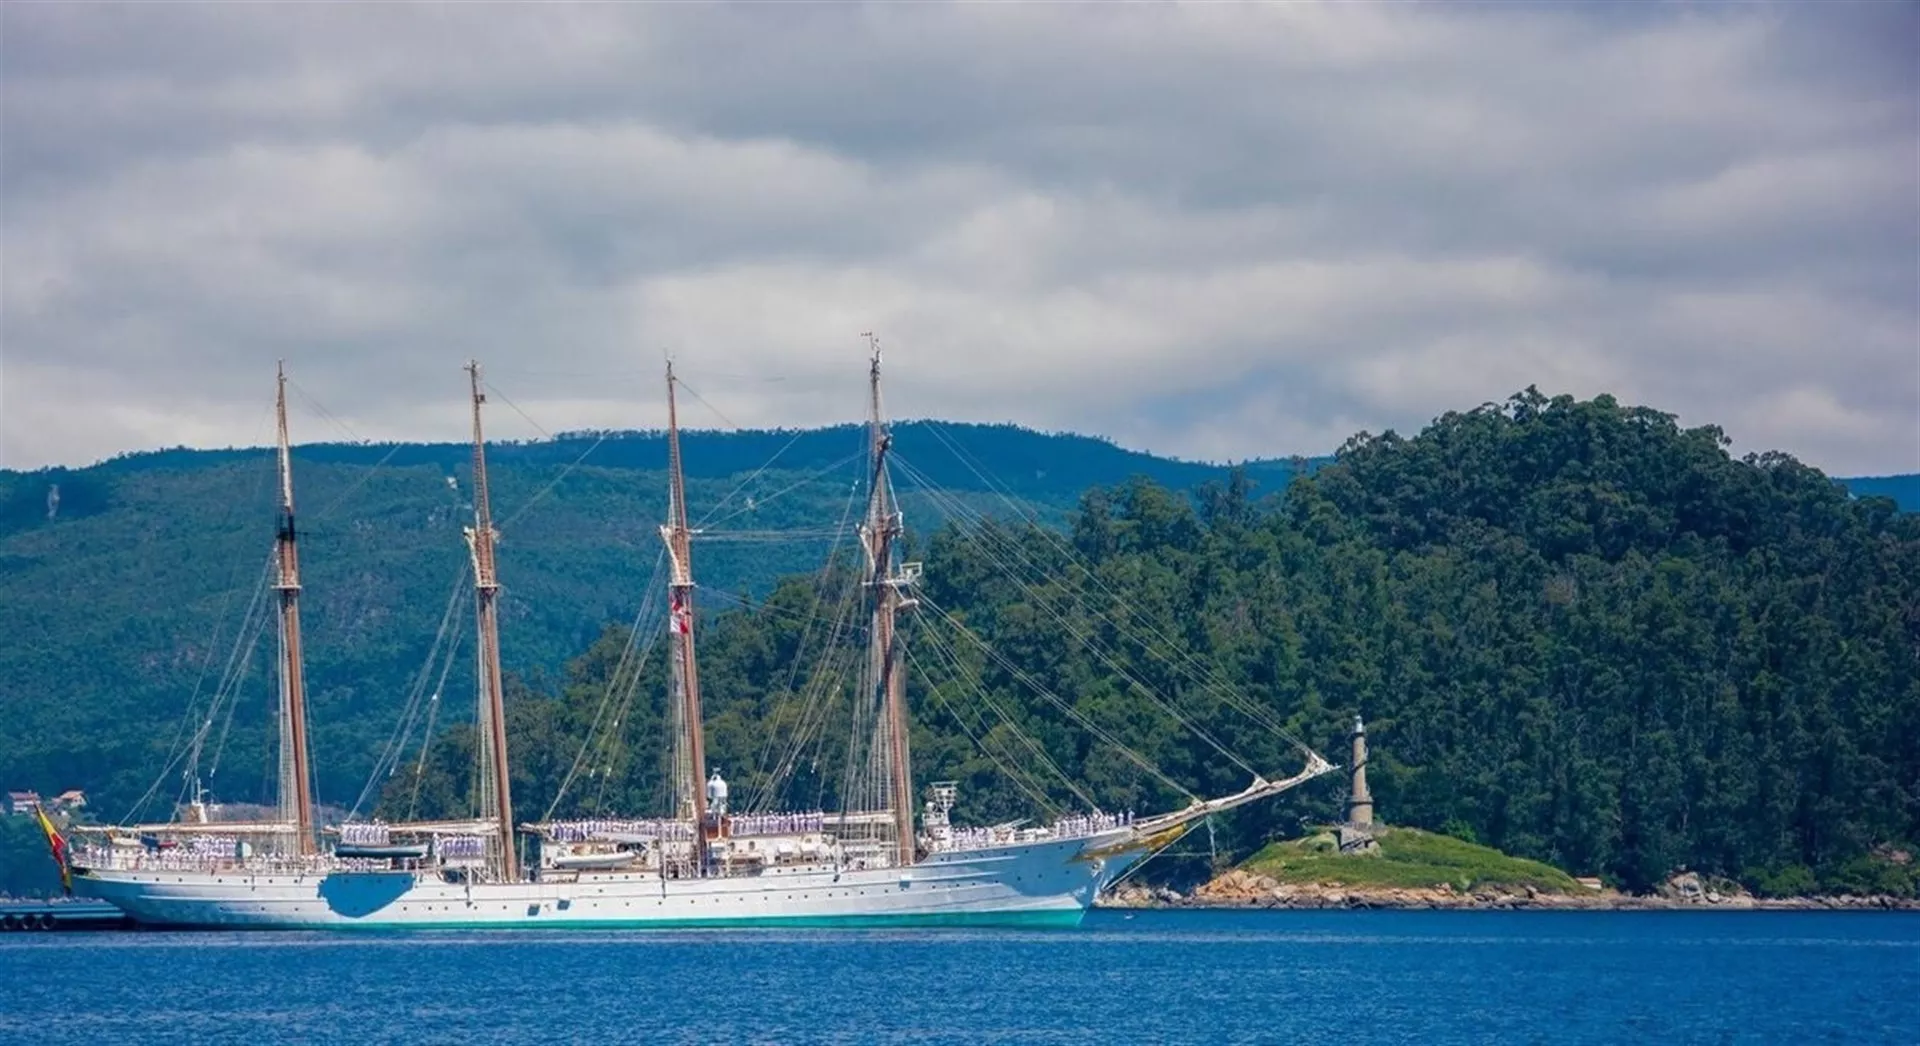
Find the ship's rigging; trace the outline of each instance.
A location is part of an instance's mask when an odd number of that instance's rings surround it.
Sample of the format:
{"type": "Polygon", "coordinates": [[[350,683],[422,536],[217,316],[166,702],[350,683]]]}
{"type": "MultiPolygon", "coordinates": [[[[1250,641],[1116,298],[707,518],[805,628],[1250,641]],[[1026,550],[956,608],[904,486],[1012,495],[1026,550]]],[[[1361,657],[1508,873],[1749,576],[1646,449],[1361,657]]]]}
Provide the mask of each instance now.
{"type": "MultiPolygon", "coordinates": [[[[1300,751],[1314,776],[1327,767],[1270,712],[1240,695],[1212,668],[1147,622],[1101,620],[1102,630],[1089,626],[1088,601],[1117,595],[1064,539],[1054,536],[938,427],[939,437],[1010,513],[1050,540],[1048,551],[1070,565],[1064,576],[1042,563],[997,520],[965,499],[945,493],[921,470],[894,453],[880,395],[880,353],[870,334],[869,415],[862,480],[852,485],[839,525],[804,535],[833,542],[805,609],[740,603],[757,613],[791,613],[800,623],[800,639],[766,720],[758,752],[732,807],[736,814],[774,813],[782,809],[839,808],[843,833],[884,840],[902,866],[916,860],[915,804],[906,696],[910,674],[937,711],[949,717],[1040,811],[1054,818],[1099,807],[1095,798],[1058,764],[981,677],[988,667],[1011,678],[1196,810],[1206,802],[1073,702],[1054,693],[987,643],[955,613],[928,600],[918,588],[919,563],[903,563],[898,554],[904,527],[892,480],[895,469],[914,481],[914,492],[1011,575],[1010,584],[1151,707],[1191,732],[1227,763],[1253,778],[1252,794],[1277,788],[1201,724],[1199,712],[1152,688],[1116,644],[1168,660],[1164,668],[1214,704],[1238,712],[1300,751]],[[832,735],[845,736],[844,771],[837,777],[819,772],[832,735]],[[793,789],[802,777],[812,780],[811,795],[793,789]],[[851,564],[843,553],[850,538],[859,548],[851,564]]],[[[698,543],[774,539],[782,533],[687,527],[675,393],[681,382],[669,369],[670,522],[662,528],[670,570],[666,635],[672,648],[672,810],[703,802],[704,766],[697,768],[687,754],[702,735],[688,720],[687,679],[693,627],[691,548],[698,543]]],[[[569,807],[583,813],[606,809],[599,794],[574,803],[568,793],[582,766],[607,765],[607,749],[618,747],[650,644],[630,637],[572,766],[542,821],[569,807]]],[[[766,470],[764,465],[728,493],[708,515],[711,520],[766,470]]],[[[809,476],[760,497],[762,505],[815,476],[809,476]]]]}
{"type": "MultiPolygon", "coordinates": [[[[661,529],[662,550],[641,607],[567,770],[539,822],[519,827],[556,847],[544,870],[654,867],[662,878],[743,875],[775,857],[733,837],[785,832],[805,847],[828,839],[839,862],[907,869],[936,851],[1131,831],[1120,847],[1162,847],[1205,816],[1276,794],[1330,769],[1270,711],[1241,694],[1174,635],[1128,613],[1109,583],[1063,537],[1030,525],[1019,537],[975,500],[941,491],[925,470],[899,458],[881,399],[881,351],[870,334],[868,408],[863,450],[774,489],[755,486],[772,462],[751,473],[706,514],[712,525],[691,524],[679,429],[678,393],[684,386],[667,365],[668,506],[661,529]],[[794,613],[804,619],[783,685],[769,687],[772,702],[757,758],[731,796],[718,772],[710,777],[696,635],[694,548],[697,543],[802,539],[830,546],[804,612],[762,603],[759,612],[794,613]],[[1122,689],[1202,742],[1222,762],[1253,780],[1241,791],[1209,800],[1129,745],[1112,723],[997,650],[964,617],[924,592],[920,565],[901,556],[908,536],[894,476],[903,476],[920,505],[960,524],[948,533],[1002,569],[1008,584],[1054,633],[1083,647],[1122,689]],[[922,713],[948,716],[1051,827],[1019,829],[1018,821],[973,837],[950,817],[957,795],[951,782],[938,783],[918,824],[909,720],[909,677],[924,697],[922,713]],[[1101,811],[1098,796],[1069,774],[1027,728],[1027,710],[1012,706],[1003,687],[1010,681],[1187,804],[1141,822],[1101,811]],[[652,677],[648,657],[666,639],[667,804],[652,819],[607,805],[616,768],[634,742],[632,708],[652,677]],[[796,533],[720,526],[827,474],[860,462],[838,525],[796,533]],[[1274,781],[1227,745],[1204,722],[1207,712],[1233,711],[1300,753],[1304,769],[1274,781]],[[845,737],[843,771],[821,769],[834,736],[845,737]],[[1170,692],[1140,670],[1141,655],[1152,659],[1170,692]],[[1105,616],[1088,608],[1102,599],[1116,606],[1105,616]]],[[[500,599],[481,407],[488,401],[478,363],[468,364],[472,408],[472,525],[465,528],[472,585],[456,584],[397,724],[346,822],[329,828],[335,857],[477,859],[463,866],[481,881],[512,883],[524,878],[514,816],[501,660],[500,599]],[[445,685],[461,644],[452,624],[467,601],[474,609],[476,701],[472,784],[466,819],[414,821],[424,769],[445,685]],[[356,818],[377,794],[394,824],[356,818]],[[390,832],[431,841],[389,846],[390,832]],[[398,773],[417,743],[411,775],[398,773]]],[[[173,828],[205,833],[216,827],[278,838],[293,860],[320,860],[309,764],[285,374],[276,400],[279,522],[268,578],[277,597],[280,816],[271,823],[173,828]]],[[[199,807],[199,766],[223,738],[266,613],[257,598],[245,615],[231,658],[171,765],[185,765],[199,807]]],[[[935,435],[1002,507],[1026,525],[1039,523],[937,424],[935,435]]]]}

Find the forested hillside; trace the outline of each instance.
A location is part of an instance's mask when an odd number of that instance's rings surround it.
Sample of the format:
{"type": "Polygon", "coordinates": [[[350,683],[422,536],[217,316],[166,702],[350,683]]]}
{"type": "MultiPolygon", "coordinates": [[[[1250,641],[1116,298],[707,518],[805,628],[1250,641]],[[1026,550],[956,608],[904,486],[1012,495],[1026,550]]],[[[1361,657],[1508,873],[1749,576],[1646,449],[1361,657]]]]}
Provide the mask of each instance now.
{"type": "Polygon", "coordinates": [[[1821,474],[1780,453],[1732,461],[1717,429],[1678,430],[1669,417],[1641,408],[1524,395],[1502,408],[1446,417],[1415,439],[1359,437],[1340,452],[1340,464],[1299,485],[1276,533],[1314,563],[1280,575],[1309,585],[1279,600],[1293,615],[1321,702],[1369,708],[1379,728],[1381,806],[1411,823],[1436,827],[1456,818],[1493,846],[1643,887],[1678,865],[1738,877],[1764,890],[1912,888],[1912,866],[1895,864],[1920,834],[1920,521],[1883,499],[1848,500],[1821,474]]]}
{"type": "MultiPolygon", "coordinates": [[[[1007,657],[1005,664],[966,652],[913,666],[914,754],[918,779],[958,778],[967,820],[987,821],[1073,800],[1016,739],[1024,733],[1103,807],[1150,809],[1178,793],[1120,755],[1120,744],[1145,756],[1183,788],[1219,793],[1247,783],[1221,747],[1270,774],[1298,764],[1286,743],[1171,666],[1189,657],[1335,759],[1354,713],[1368,718],[1378,810],[1391,822],[1470,835],[1497,848],[1640,889],[1680,866],[1738,878],[1763,891],[1914,892],[1912,843],[1920,839],[1920,520],[1883,498],[1854,498],[1819,472],[1779,453],[1735,460],[1715,428],[1684,429],[1656,410],[1528,394],[1442,419],[1415,437],[1359,435],[1330,463],[1286,485],[1282,471],[1101,478],[1073,502],[974,453],[1026,499],[1007,503],[981,486],[907,496],[929,607],[947,610],[1007,657]],[[1164,716],[1135,680],[1205,724],[1206,739],[1164,716]],[[1063,697],[1108,740],[1064,719],[1041,692],[1063,697]],[[1105,656],[1063,639],[1063,631],[1105,636],[1105,656]]],[[[1,538],[0,776],[10,787],[78,785],[136,795],[156,770],[201,663],[226,590],[261,564],[264,501],[241,493],[264,465],[236,459],[104,470],[95,514],[16,527],[1,538]]],[[[518,808],[535,817],[553,800],[608,694],[629,690],[611,676],[627,640],[619,627],[654,559],[657,476],[583,464],[537,503],[529,500],[572,456],[557,453],[499,479],[508,603],[505,645],[521,670],[510,689],[518,808]]],[[[301,473],[313,530],[308,549],[317,753],[326,798],[351,801],[389,729],[463,563],[447,460],[383,466],[307,463],[301,473]]],[[[760,580],[806,566],[755,543],[699,548],[709,616],[701,636],[711,758],[749,795],[794,734],[798,660],[823,576],[760,580]]],[[[660,798],[662,691],[657,660],[646,665],[614,740],[589,752],[561,810],[641,809],[660,798]]],[[[441,812],[464,806],[467,728],[443,725],[423,760],[412,750],[384,789],[388,811],[441,812]]],[[[1339,811],[1339,784],[1327,779],[1221,823],[1217,845],[1240,855],[1339,811]]],[[[810,481],[802,467],[755,478],[757,529],[839,520],[850,480],[810,481]]],[[[254,795],[268,774],[264,685],[252,737],[234,727],[228,797],[254,795]]],[[[839,767],[822,755],[780,784],[796,803],[832,799],[839,767]]],[[[696,516],[722,502],[733,475],[700,480],[696,516]]],[[[910,635],[921,652],[941,649],[929,612],[910,635]]],[[[932,448],[912,449],[902,438],[906,463],[931,472],[932,448]]]]}

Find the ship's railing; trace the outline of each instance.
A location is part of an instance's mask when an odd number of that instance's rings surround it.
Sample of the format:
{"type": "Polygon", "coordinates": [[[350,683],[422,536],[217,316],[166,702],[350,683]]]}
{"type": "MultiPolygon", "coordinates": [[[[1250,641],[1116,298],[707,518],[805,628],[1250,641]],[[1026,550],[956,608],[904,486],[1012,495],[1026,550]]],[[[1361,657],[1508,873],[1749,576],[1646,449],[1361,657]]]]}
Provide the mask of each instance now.
{"type": "Polygon", "coordinates": [[[1097,811],[1087,814],[1065,817],[1045,826],[1022,828],[1012,825],[971,828],[950,828],[931,839],[931,849],[935,852],[968,851],[1084,837],[1131,827],[1133,823],[1133,813],[1108,813],[1097,811]]]}

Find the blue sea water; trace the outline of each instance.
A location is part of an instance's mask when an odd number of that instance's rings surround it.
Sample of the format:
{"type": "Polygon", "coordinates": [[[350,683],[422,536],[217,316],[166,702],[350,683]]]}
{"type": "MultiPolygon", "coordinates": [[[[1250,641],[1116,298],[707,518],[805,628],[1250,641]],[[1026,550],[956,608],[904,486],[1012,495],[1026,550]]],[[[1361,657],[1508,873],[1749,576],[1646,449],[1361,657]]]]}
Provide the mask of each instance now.
{"type": "Polygon", "coordinates": [[[1771,1043],[1920,1044],[1920,915],[1899,913],[1093,912],[1080,929],[1054,931],[452,932],[360,936],[301,933],[38,933],[0,937],[0,1042],[37,1044],[490,1043],[1085,1043],[1462,1044],[1771,1043]]]}

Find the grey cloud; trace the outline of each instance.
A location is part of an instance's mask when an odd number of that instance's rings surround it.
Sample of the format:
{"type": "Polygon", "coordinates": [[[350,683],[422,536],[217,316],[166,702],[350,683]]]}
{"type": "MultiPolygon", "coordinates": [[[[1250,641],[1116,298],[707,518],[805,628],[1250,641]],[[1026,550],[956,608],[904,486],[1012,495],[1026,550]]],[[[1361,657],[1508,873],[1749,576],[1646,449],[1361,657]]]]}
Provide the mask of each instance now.
{"type": "Polygon", "coordinates": [[[1068,5],[443,6],[7,5],[0,135],[7,266],[0,274],[0,463],[22,467],[162,443],[246,442],[271,359],[288,356],[301,383],[364,436],[458,438],[457,360],[474,354],[549,428],[653,423],[659,354],[672,347],[729,424],[809,424],[858,413],[859,330],[887,335],[896,410],[1088,430],[1163,452],[1223,458],[1325,451],[1355,429],[1400,428],[1522,388],[1618,395],[1728,426],[1742,450],[1779,446],[1840,473],[1920,469],[1920,288],[1916,73],[1902,46],[1920,25],[1911,6],[1152,6],[1099,11],[1068,5]]]}

